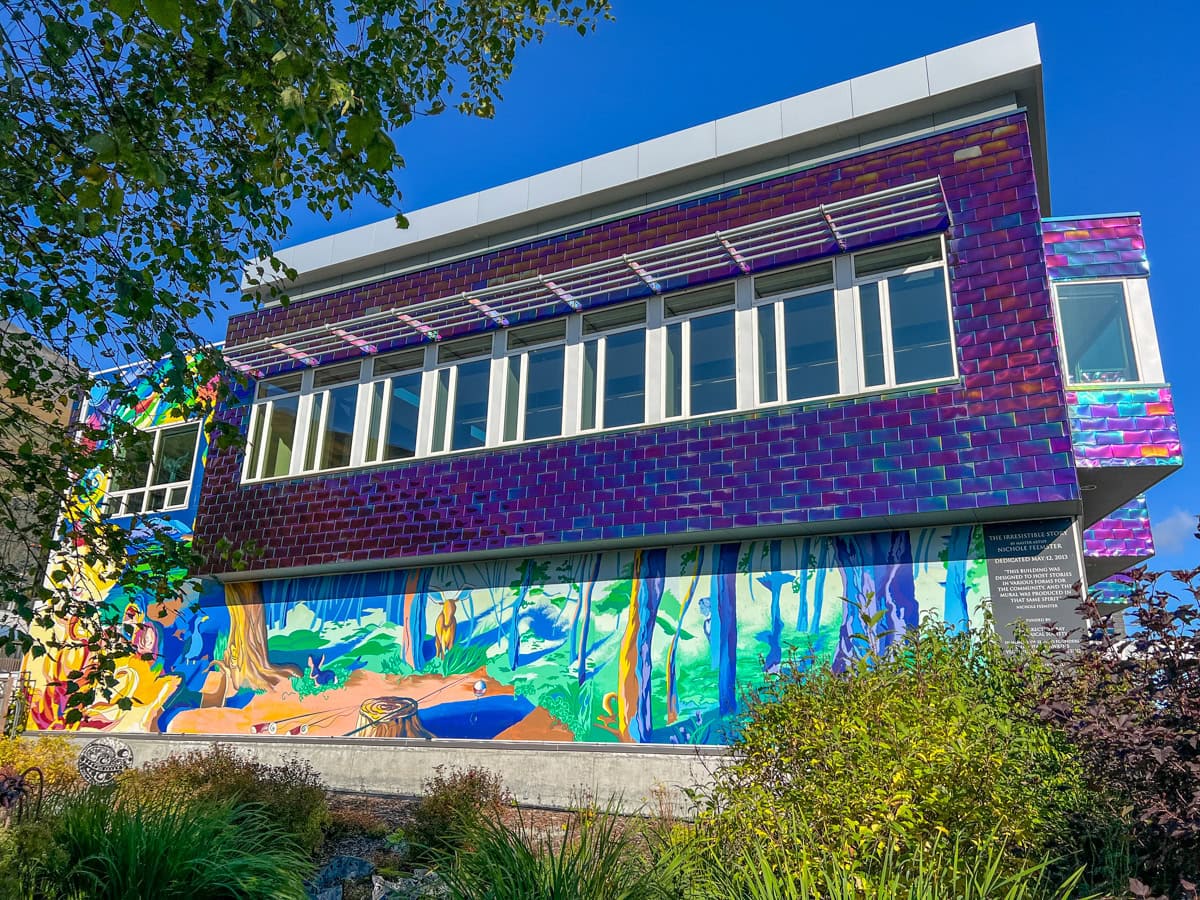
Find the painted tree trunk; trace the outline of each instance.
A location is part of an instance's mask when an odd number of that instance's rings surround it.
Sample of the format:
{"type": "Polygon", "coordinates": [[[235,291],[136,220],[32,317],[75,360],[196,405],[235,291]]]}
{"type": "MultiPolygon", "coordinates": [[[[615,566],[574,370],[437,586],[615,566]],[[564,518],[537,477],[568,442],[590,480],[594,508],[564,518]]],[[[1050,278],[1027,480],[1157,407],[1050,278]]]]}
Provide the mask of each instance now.
{"type": "Polygon", "coordinates": [[[810,578],[809,562],[811,554],[811,538],[806,538],[801,542],[796,563],[799,578],[798,591],[798,605],[796,625],[796,630],[802,633],[809,630],[808,590],[810,578]]]}
{"type": "Polygon", "coordinates": [[[969,526],[954,526],[950,532],[947,549],[947,572],[945,586],[944,617],[946,623],[956,630],[966,630],[970,623],[970,613],[967,602],[967,573],[973,528],[969,526]]]}
{"type": "Polygon", "coordinates": [[[764,670],[769,671],[777,671],[782,659],[782,633],[781,596],[782,588],[792,582],[792,576],[782,571],[782,560],[781,541],[769,541],[768,550],[769,570],[756,580],[770,591],[770,628],[759,636],[767,642],[767,651],[764,657],[764,670]]]}
{"type": "Polygon", "coordinates": [[[508,624],[508,633],[507,644],[509,667],[515,672],[520,663],[520,612],[530,589],[535,569],[534,560],[526,560],[522,565],[523,573],[521,583],[517,596],[513,604],[508,624]]]}
{"type": "Polygon", "coordinates": [[[678,718],[677,654],[680,635],[686,616],[694,597],[703,566],[705,550],[701,545],[695,548],[696,557],[694,572],[689,584],[681,609],[675,631],[668,649],[666,665],[667,724],[674,723],[678,718]]]}
{"type": "Polygon", "coordinates": [[[587,579],[581,594],[580,627],[577,662],[579,683],[583,684],[588,678],[587,669],[589,634],[593,591],[599,577],[602,555],[598,553],[593,556],[590,575],[587,579]]]}
{"type": "Polygon", "coordinates": [[[830,541],[821,537],[818,541],[819,550],[816,559],[816,569],[814,578],[813,599],[809,630],[813,634],[820,630],[823,611],[823,603],[827,571],[831,564],[830,541]]]}
{"type": "Polygon", "coordinates": [[[875,589],[872,572],[868,563],[869,553],[868,537],[864,535],[847,535],[833,538],[835,560],[843,578],[844,590],[843,614],[833,664],[834,671],[844,671],[867,650],[875,649],[874,637],[868,624],[875,611],[875,589]]]}
{"type": "Polygon", "coordinates": [[[424,568],[405,571],[402,592],[402,637],[401,648],[403,659],[415,671],[420,671],[428,661],[425,650],[426,606],[431,569],[424,568]]]}
{"type": "Polygon", "coordinates": [[[880,649],[885,649],[909,631],[919,625],[919,608],[916,598],[910,532],[906,529],[875,535],[875,581],[877,593],[877,609],[884,611],[884,617],[879,626],[880,649]]]}
{"type": "Polygon", "coordinates": [[[662,596],[665,573],[666,551],[662,549],[635,552],[633,581],[631,586],[629,616],[620,652],[618,682],[618,714],[621,738],[644,743],[651,740],[653,727],[651,698],[652,654],[652,640],[662,596]]]}
{"type": "Polygon", "coordinates": [[[270,690],[280,682],[300,674],[299,670],[289,665],[273,665],[268,658],[266,617],[261,591],[258,581],[229,582],[224,586],[225,600],[230,621],[229,636],[221,664],[225,680],[225,696],[230,696],[242,688],[257,690],[270,690]]]}
{"type": "Polygon", "coordinates": [[[719,544],[718,557],[711,580],[710,599],[711,616],[710,639],[712,665],[718,674],[718,709],[722,716],[731,715],[737,711],[737,659],[736,582],[740,545],[736,543],[719,544]]]}

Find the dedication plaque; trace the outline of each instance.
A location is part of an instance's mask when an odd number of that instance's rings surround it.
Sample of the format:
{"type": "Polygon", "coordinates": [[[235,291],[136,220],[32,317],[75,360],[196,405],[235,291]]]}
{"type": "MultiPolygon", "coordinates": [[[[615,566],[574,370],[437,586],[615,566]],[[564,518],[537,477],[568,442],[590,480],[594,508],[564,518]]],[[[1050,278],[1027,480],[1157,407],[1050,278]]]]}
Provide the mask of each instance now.
{"type": "Polygon", "coordinates": [[[1012,639],[1015,623],[1022,620],[1029,625],[1031,640],[1059,645],[1065,643],[1067,631],[1077,631],[1080,624],[1076,608],[1079,604],[1078,586],[1083,575],[1078,547],[1068,518],[1041,521],[984,525],[984,534],[990,592],[997,630],[1004,639],[1012,639]],[[1058,635],[1051,632],[1051,626],[1057,626],[1058,635]]]}

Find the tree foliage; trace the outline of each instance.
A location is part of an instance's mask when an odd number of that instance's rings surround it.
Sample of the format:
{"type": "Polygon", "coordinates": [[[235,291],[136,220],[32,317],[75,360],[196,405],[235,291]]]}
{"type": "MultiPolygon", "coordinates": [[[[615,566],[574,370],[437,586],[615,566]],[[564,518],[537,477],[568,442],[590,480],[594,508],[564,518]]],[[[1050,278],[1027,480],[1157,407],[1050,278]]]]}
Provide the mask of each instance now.
{"type": "MultiPolygon", "coordinates": [[[[396,169],[404,164],[392,135],[415,118],[454,109],[471,116],[491,116],[519,51],[557,25],[587,32],[609,14],[605,0],[2,0],[0,18],[0,316],[9,325],[0,331],[0,528],[19,549],[0,565],[1,600],[24,622],[76,621],[70,641],[87,651],[87,672],[67,686],[74,702],[87,702],[94,685],[111,687],[112,658],[130,649],[130,636],[80,583],[85,570],[160,601],[179,594],[193,549],[151,522],[124,529],[92,502],[96,487],[83,474],[120,470],[144,438],[124,420],[62,428],[63,410],[94,387],[92,371],[133,359],[170,359],[161,394],[191,416],[205,417],[229,388],[222,357],[210,348],[189,364],[186,351],[206,347],[198,328],[223,314],[222,293],[243,281],[261,288],[260,299],[287,302],[280,285],[291,273],[271,254],[291,226],[290,211],[299,207],[329,217],[362,196],[399,210],[396,169]],[[53,553],[59,576],[44,585],[36,571],[53,553]]],[[[30,644],[19,630],[2,640],[30,644]]],[[[116,384],[109,399],[130,400],[116,384]]],[[[35,642],[36,654],[55,649],[35,642]]]]}

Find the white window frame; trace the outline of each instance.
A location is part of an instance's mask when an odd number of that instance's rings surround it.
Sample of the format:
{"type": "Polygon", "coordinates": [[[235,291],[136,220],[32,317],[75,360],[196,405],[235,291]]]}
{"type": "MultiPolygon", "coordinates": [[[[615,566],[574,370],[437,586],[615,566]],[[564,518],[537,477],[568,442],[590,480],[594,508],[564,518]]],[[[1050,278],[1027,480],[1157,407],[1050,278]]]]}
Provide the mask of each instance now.
{"type": "MultiPolygon", "coordinates": [[[[481,341],[478,353],[439,363],[440,350],[453,342],[424,344],[420,365],[385,375],[375,375],[375,355],[360,359],[350,464],[338,468],[305,470],[315,397],[351,383],[352,379],[314,389],[315,368],[275,377],[300,376],[300,388],[275,398],[252,401],[242,482],[251,483],[369,467],[394,466],[418,459],[650,427],[660,423],[728,415],[758,409],[875,395],[890,390],[955,382],[960,376],[946,239],[943,233],[870,248],[866,253],[937,240],[942,258],[931,262],[903,266],[856,278],[853,269],[856,253],[832,256],[832,281],[757,298],[754,294],[754,275],[565,315],[565,335],[509,350],[509,327],[462,338],[481,341]],[[940,268],[944,283],[953,373],[920,382],[896,383],[889,278],[940,268]],[[787,397],[784,305],[795,298],[829,291],[833,293],[838,375],[838,393],[792,399],[787,397]],[[734,327],[729,339],[734,362],[735,405],[726,410],[700,414],[692,413],[691,330],[694,319],[719,313],[729,313],[734,327]],[[644,334],[644,403],[641,423],[612,426],[605,423],[607,399],[605,394],[610,338],[635,330],[644,334]],[[560,435],[525,439],[530,353],[561,345],[564,354],[563,413],[560,435]],[[461,365],[490,360],[485,440],[479,447],[451,448],[461,365]],[[383,460],[393,378],[419,372],[421,376],[415,454],[395,460],[383,460]],[[253,440],[257,428],[260,444],[269,432],[277,402],[297,396],[297,423],[289,472],[263,477],[264,460],[253,440]],[[879,284],[885,383],[867,387],[860,288],[867,283],[879,284]],[[758,316],[772,314],[776,336],[776,401],[763,402],[759,380],[758,316]],[[677,323],[681,336],[681,411],[667,418],[668,329],[677,323]],[[645,320],[584,334],[585,315],[625,307],[642,306],[645,320]],[[665,305],[692,292],[731,286],[728,301],[666,317],[665,305]],[[582,427],[584,358],[590,344],[596,349],[595,424],[582,427]],[[505,440],[504,427],[509,405],[509,365],[519,357],[516,437],[505,440]],[[372,458],[367,458],[372,393],[378,384],[384,384],[379,419],[379,441],[372,458]],[[441,450],[434,450],[438,386],[445,371],[447,383],[441,450]]],[[[1127,279],[1109,279],[1124,281],[1140,371],[1145,375],[1143,352],[1145,325],[1133,305],[1127,279]]],[[[323,401],[313,461],[320,461],[330,404],[323,401]]]]}
{"type": "MultiPolygon", "coordinates": [[[[592,334],[584,334],[580,327],[579,350],[574,361],[578,367],[576,378],[578,389],[575,405],[581,417],[583,410],[583,375],[588,344],[596,344],[597,356],[594,389],[595,423],[585,429],[580,422],[577,426],[577,434],[590,434],[611,429],[629,429],[643,427],[650,421],[651,397],[649,376],[653,362],[653,355],[651,351],[651,338],[654,331],[649,324],[650,309],[645,308],[646,318],[641,322],[607,328],[592,334]],[[607,341],[608,337],[632,331],[645,331],[643,369],[643,417],[641,423],[609,427],[603,424],[606,402],[605,384],[608,352],[607,341]]],[[[620,304],[603,308],[615,310],[624,306],[647,305],[645,300],[636,303],[620,304]]],[[[579,318],[582,324],[582,314],[579,318]]]]}
{"type": "Polygon", "coordinates": [[[203,423],[196,420],[174,422],[144,429],[144,433],[154,435],[151,439],[150,460],[144,486],[106,492],[105,507],[113,516],[123,516],[164,512],[187,508],[191,497],[192,485],[195,479],[199,450],[203,433],[203,423]],[[196,435],[187,479],[157,485],[153,484],[156,473],[158,454],[166,432],[179,429],[188,426],[196,426],[196,435]],[[127,509],[124,504],[131,496],[142,492],[141,508],[135,510],[127,509]],[[164,491],[164,506],[150,506],[150,498],[152,493],[164,491]],[[172,493],[180,488],[184,489],[183,500],[177,504],[169,502],[172,493]]]}
{"type": "MultiPolygon", "coordinates": [[[[527,410],[529,357],[530,353],[557,347],[563,349],[563,372],[562,409],[560,415],[559,432],[555,435],[532,439],[538,441],[551,441],[563,436],[567,432],[568,420],[567,410],[569,399],[567,392],[567,367],[570,362],[567,330],[564,322],[564,337],[552,339],[507,350],[504,357],[502,382],[499,392],[501,396],[501,413],[498,443],[508,445],[525,442],[526,414],[527,410]],[[516,437],[505,438],[509,408],[513,398],[509,396],[509,378],[511,362],[515,357],[520,359],[516,391],[516,437]]],[[[504,334],[507,348],[508,335],[512,332],[507,330],[504,334]]],[[[494,389],[490,392],[494,398],[498,392],[494,389]]]]}
{"type": "Polygon", "coordinates": [[[1065,280],[1051,283],[1054,305],[1055,328],[1064,383],[1069,387],[1124,386],[1163,383],[1164,378],[1146,278],[1124,277],[1108,277],[1065,280]],[[1082,284],[1100,284],[1116,283],[1121,285],[1137,374],[1137,380],[1112,382],[1077,382],[1072,377],[1071,362],[1068,358],[1065,333],[1063,329],[1059,291],[1061,287],[1082,284]]]}
{"type": "MultiPolygon", "coordinates": [[[[855,276],[852,268],[852,290],[855,325],[856,352],[855,357],[858,384],[862,393],[871,393],[905,387],[911,387],[957,380],[960,374],[946,242],[944,235],[937,235],[941,252],[941,259],[932,262],[903,266],[860,277],[855,276]],[[897,382],[895,374],[895,359],[892,329],[890,295],[888,280],[894,277],[928,271],[941,268],[945,290],[946,309],[952,366],[952,373],[914,382],[897,382]],[[867,385],[864,332],[860,287],[871,283],[878,284],[882,342],[885,381],[881,384],[867,385]]],[[[902,248],[931,240],[929,236],[880,246],[851,255],[851,266],[855,257],[864,253],[902,248]]]]}
{"type": "MultiPolygon", "coordinates": [[[[739,321],[735,289],[726,302],[675,315],[668,313],[664,307],[662,322],[662,356],[659,366],[662,382],[662,422],[673,422],[694,417],[691,411],[691,324],[694,319],[725,312],[730,313],[733,321],[733,332],[730,336],[730,346],[733,354],[735,382],[733,406],[724,410],[695,414],[704,417],[732,414],[738,411],[741,387],[740,380],[745,376],[738,364],[739,342],[737,336],[739,321]],[[667,394],[669,359],[669,328],[677,324],[681,325],[680,370],[680,412],[674,415],[667,414],[668,399],[667,394]]],[[[664,303],[687,294],[719,287],[720,283],[691,290],[683,290],[663,296],[664,303]]]]}
{"type": "Polygon", "coordinates": [[[831,267],[831,277],[827,283],[769,295],[754,300],[754,315],[751,322],[753,363],[752,369],[753,395],[756,407],[770,407],[824,400],[842,396],[844,362],[842,352],[842,325],[839,310],[840,299],[836,284],[836,276],[831,267]],[[787,380],[784,321],[784,304],[793,299],[811,294],[825,292],[831,295],[835,329],[836,365],[838,373],[838,390],[834,393],[794,399],[787,397],[787,380]],[[771,307],[775,327],[776,401],[767,401],[762,398],[762,387],[759,376],[762,363],[759,336],[759,319],[765,307],[771,307]]]}

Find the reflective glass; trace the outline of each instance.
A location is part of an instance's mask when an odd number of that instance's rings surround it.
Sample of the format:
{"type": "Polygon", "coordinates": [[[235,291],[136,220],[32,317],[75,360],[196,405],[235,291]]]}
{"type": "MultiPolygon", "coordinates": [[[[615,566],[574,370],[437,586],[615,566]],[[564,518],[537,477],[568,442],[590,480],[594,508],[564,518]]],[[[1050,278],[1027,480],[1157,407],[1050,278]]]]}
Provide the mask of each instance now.
{"type": "Polygon", "coordinates": [[[560,346],[531,351],[528,355],[524,436],[525,440],[556,436],[562,433],[564,365],[564,348],[560,346]]]}
{"type": "Polygon", "coordinates": [[[342,467],[350,464],[357,401],[358,385],[348,385],[328,392],[329,408],[325,423],[321,462],[321,469],[342,467]]]}
{"type": "Polygon", "coordinates": [[[836,320],[834,306],[834,295],[831,290],[794,297],[783,304],[784,316],[786,383],[787,399],[794,400],[837,394],[839,390],[836,320]]]}
{"type": "Polygon", "coordinates": [[[879,290],[878,283],[868,283],[858,287],[863,344],[862,348],[865,380],[865,386],[870,387],[884,384],[886,380],[882,329],[880,317],[879,290]]]}
{"type": "Polygon", "coordinates": [[[596,424],[597,405],[596,400],[596,389],[599,341],[590,341],[584,345],[582,380],[581,413],[580,426],[583,430],[594,428],[596,424]]]}
{"type": "Polygon", "coordinates": [[[691,414],[696,415],[727,410],[736,407],[736,377],[734,327],[734,314],[732,310],[690,320],[690,384],[691,414]]]}
{"type": "Polygon", "coordinates": [[[491,362],[488,358],[459,365],[455,393],[450,446],[451,450],[479,447],[484,445],[486,438],[491,362]]]}
{"type": "Polygon", "coordinates": [[[665,414],[667,418],[682,415],[683,353],[682,323],[676,322],[667,326],[667,357],[665,369],[665,414]]]}
{"type": "Polygon", "coordinates": [[[266,433],[263,440],[264,446],[264,458],[261,476],[265,478],[286,475],[290,470],[296,431],[299,397],[293,396],[273,402],[266,433]]]}
{"type": "Polygon", "coordinates": [[[775,304],[757,307],[756,313],[758,322],[758,377],[760,402],[768,403],[778,400],[776,328],[775,321],[775,304]]]}
{"type": "Polygon", "coordinates": [[[413,457],[416,452],[416,437],[418,424],[421,381],[421,374],[416,372],[403,376],[394,377],[391,381],[391,393],[383,457],[386,461],[413,457]]]}
{"type": "Polygon", "coordinates": [[[1074,383],[1133,382],[1139,379],[1123,284],[1118,282],[1062,284],[1057,289],[1061,324],[1069,369],[1069,380],[1074,383]]]}
{"type": "Polygon", "coordinates": [[[889,303],[896,384],[903,384],[951,376],[954,372],[954,357],[949,319],[944,272],[939,268],[888,279],[889,303]]]}
{"type": "Polygon", "coordinates": [[[645,418],[645,332],[640,329],[608,335],[606,341],[603,427],[641,424],[645,418]]]}

